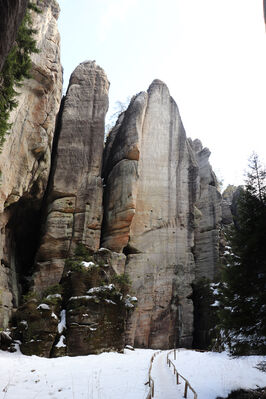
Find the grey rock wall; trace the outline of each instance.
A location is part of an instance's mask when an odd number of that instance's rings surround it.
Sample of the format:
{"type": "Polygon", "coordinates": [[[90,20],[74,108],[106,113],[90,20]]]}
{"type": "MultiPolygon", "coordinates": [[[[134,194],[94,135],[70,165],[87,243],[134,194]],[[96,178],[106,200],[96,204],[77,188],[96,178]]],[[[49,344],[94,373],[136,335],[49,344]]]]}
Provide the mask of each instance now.
{"type": "Polygon", "coordinates": [[[193,310],[192,301],[188,298],[191,293],[191,284],[195,275],[195,265],[192,249],[194,245],[194,205],[198,188],[198,166],[189,141],[187,140],[177,106],[172,98],[166,85],[159,80],[155,80],[147,92],[143,92],[133,98],[128,109],[120,119],[110,135],[105,152],[104,165],[104,174],[106,187],[104,206],[104,219],[102,245],[117,251],[124,251],[127,255],[126,270],[132,281],[132,292],[138,297],[138,306],[128,323],[127,338],[129,343],[141,347],[165,348],[173,347],[174,343],[187,346],[191,345],[193,329],[193,310]]]}

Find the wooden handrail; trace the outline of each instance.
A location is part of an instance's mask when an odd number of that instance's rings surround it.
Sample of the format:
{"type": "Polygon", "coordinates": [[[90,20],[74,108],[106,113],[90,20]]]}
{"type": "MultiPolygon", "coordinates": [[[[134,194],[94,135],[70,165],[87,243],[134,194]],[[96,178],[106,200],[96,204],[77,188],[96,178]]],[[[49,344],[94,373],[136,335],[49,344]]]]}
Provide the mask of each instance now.
{"type": "Polygon", "coordinates": [[[146,399],[152,399],[154,396],[154,381],[151,375],[152,366],[154,359],[161,351],[159,351],[154,353],[150,361],[149,374],[148,373],[149,381],[148,379],[149,387],[150,387],[149,392],[146,399]]]}
{"type": "Polygon", "coordinates": [[[169,359],[169,356],[173,351],[176,356],[176,351],[175,349],[168,352],[167,357],[167,364],[169,367],[173,366],[174,372],[174,373],[176,376],[176,383],[179,384],[179,377],[183,379],[185,381],[184,398],[187,398],[188,388],[192,391],[194,395],[194,399],[197,399],[197,394],[188,381],[188,380],[179,373],[178,372],[173,362],[169,359]]]}

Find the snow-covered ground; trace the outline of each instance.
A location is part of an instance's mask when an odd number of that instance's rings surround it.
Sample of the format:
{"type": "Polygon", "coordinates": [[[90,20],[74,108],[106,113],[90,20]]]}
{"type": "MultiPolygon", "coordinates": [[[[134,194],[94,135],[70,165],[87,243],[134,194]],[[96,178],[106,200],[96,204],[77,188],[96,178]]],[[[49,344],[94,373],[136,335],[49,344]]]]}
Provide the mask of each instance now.
{"type": "MultiPolygon", "coordinates": [[[[149,360],[155,351],[138,349],[134,351],[125,350],[125,354],[111,353],[78,357],[65,357],[54,359],[47,359],[34,356],[29,357],[17,352],[12,354],[7,352],[0,351],[0,399],[138,399],[146,399],[149,387],[145,384],[148,379],[149,360]]],[[[261,361],[266,361],[266,357],[258,357],[231,358],[224,353],[203,353],[187,350],[178,350],[176,362],[171,357],[179,372],[187,378],[198,394],[198,399],[214,399],[218,396],[225,396],[233,389],[241,387],[255,388],[259,386],[266,386],[266,374],[253,367],[261,361]]],[[[183,398],[183,386],[176,386],[173,371],[166,366],[166,356],[169,351],[164,351],[154,360],[152,375],[155,382],[155,399],[183,398]]],[[[188,399],[194,398],[190,392],[188,399]]]]}
{"type": "MultiPolygon", "coordinates": [[[[266,373],[259,370],[255,367],[259,362],[266,361],[266,356],[250,356],[234,358],[227,355],[226,352],[221,353],[207,352],[203,353],[184,349],[179,349],[176,353],[176,360],[174,360],[174,355],[171,353],[170,358],[175,365],[178,372],[186,378],[198,394],[198,399],[214,399],[218,396],[226,397],[231,391],[240,388],[257,388],[266,386],[266,373]]],[[[193,398],[191,390],[187,398],[193,398]]]]}
{"type": "Polygon", "coordinates": [[[134,350],[136,351],[125,350],[125,354],[111,353],[104,353],[100,355],[95,355],[75,357],[64,357],[52,359],[41,358],[36,356],[27,357],[17,352],[12,354],[7,352],[0,351],[0,399],[7,399],[122,399],[145,399],[149,389],[147,385],[143,385],[148,381],[148,376],[149,362],[154,352],[153,350],[134,350]]]}

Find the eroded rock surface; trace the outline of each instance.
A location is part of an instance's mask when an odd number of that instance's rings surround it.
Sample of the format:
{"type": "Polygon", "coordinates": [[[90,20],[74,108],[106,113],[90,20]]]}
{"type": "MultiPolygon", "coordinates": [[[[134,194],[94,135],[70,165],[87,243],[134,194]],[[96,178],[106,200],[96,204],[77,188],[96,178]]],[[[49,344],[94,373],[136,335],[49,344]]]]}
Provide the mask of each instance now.
{"type": "Polygon", "coordinates": [[[62,275],[65,258],[70,256],[77,243],[82,243],[94,251],[99,248],[102,217],[102,198],[103,188],[101,176],[102,156],[104,141],[104,129],[105,117],[108,107],[108,95],[109,83],[103,70],[93,62],[88,61],[79,65],[72,74],[64,104],[56,154],[52,172],[51,185],[49,190],[47,216],[44,228],[44,233],[37,256],[37,270],[34,277],[35,290],[41,290],[54,283],[54,281],[59,282],[62,275]]]}
{"type": "MultiPolygon", "coordinates": [[[[41,14],[33,13],[33,28],[37,29],[36,40],[40,52],[32,56],[33,65],[32,72],[32,78],[24,81],[23,86],[19,88],[18,106],[13,112],[9,121],[13,123],[10,134],[6,138],[0,158],[1,183],[0,188],[0,256],[1,260],[0,271],[0,326],[6,326],[13,307],[17,306],[19,294],[17,280],[17,272],[21,275],[26,274],[29,267],[32,250],[37,244],[36,230],[40,221],[40,211],[41,203],[47,184],[50,168],[52,144],[56,118],[60,104],[62,88],[62,69],[60,63],[60,39],[57,27],[57,20],[59,13],[59,6],[55,0],[37,1],[38,7],[42,10],[41,14]]],[[[17,1],[17,5],[21,5],[22,1],[17,1]]]]}
{"type": "Polygon", "coordinates": [[[128,343],[143,347],[164,348],[173,347],[175,343],[188,346],[192,343],[193,313],[192,301],[188,298],[191,293],[191,283],[194,278],[194,259],[192,251],[194,244],[194,204],[197,196],[198,166],[191,147],[184,130],[177,106],[171,97],[165,83],[155,79],[147,93],[143,92],[133,98],[128,109],[118,122],[107,143],[104,173],[106,188],[104,204],[105,212],[103,230],[102,245],[117,251],[123,251],[127,256],[126,270],[132,281],[132,290],[138,299],[138,306],[128,323],[128,343]]]}

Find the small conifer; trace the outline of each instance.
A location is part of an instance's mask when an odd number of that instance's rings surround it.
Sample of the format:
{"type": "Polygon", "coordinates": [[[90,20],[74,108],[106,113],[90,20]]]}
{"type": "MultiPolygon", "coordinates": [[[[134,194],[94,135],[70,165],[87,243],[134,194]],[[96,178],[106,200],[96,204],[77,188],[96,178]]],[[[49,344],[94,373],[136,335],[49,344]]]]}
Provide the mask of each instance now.
{"type": "Polygon", "coordinates": [[[229,250],[226,256],[227,263],[223,271],[223,280],[220,291],[220,308],[219,312],[220,324],[224,342],[228,345],[234,355],[255,353],[266,354],[266,174],[259,162],[258,157],[255,153],[251,158],[245,188],[240,195],[238,202],[237,217],[234,225],[228,234],[229,250]]]}
{"type": "Polygon", "coordinates": [[[25,16],[19,28],[15,43],[11,49],[6,59],[2,70],[0,73],[0,151],[4,142],[6,133],[7,133],[11,126],[8,120],[9,120],[10,113],[17,105],[16,97],[18,94],[15,88],[20,86],[23,79],[30,77],[31,63],[30,54],[38,52],[34,35],[36,32],[32,27],[31,10],[39,13],[40,11],[35,4],[29,3],[25,16]]]}

